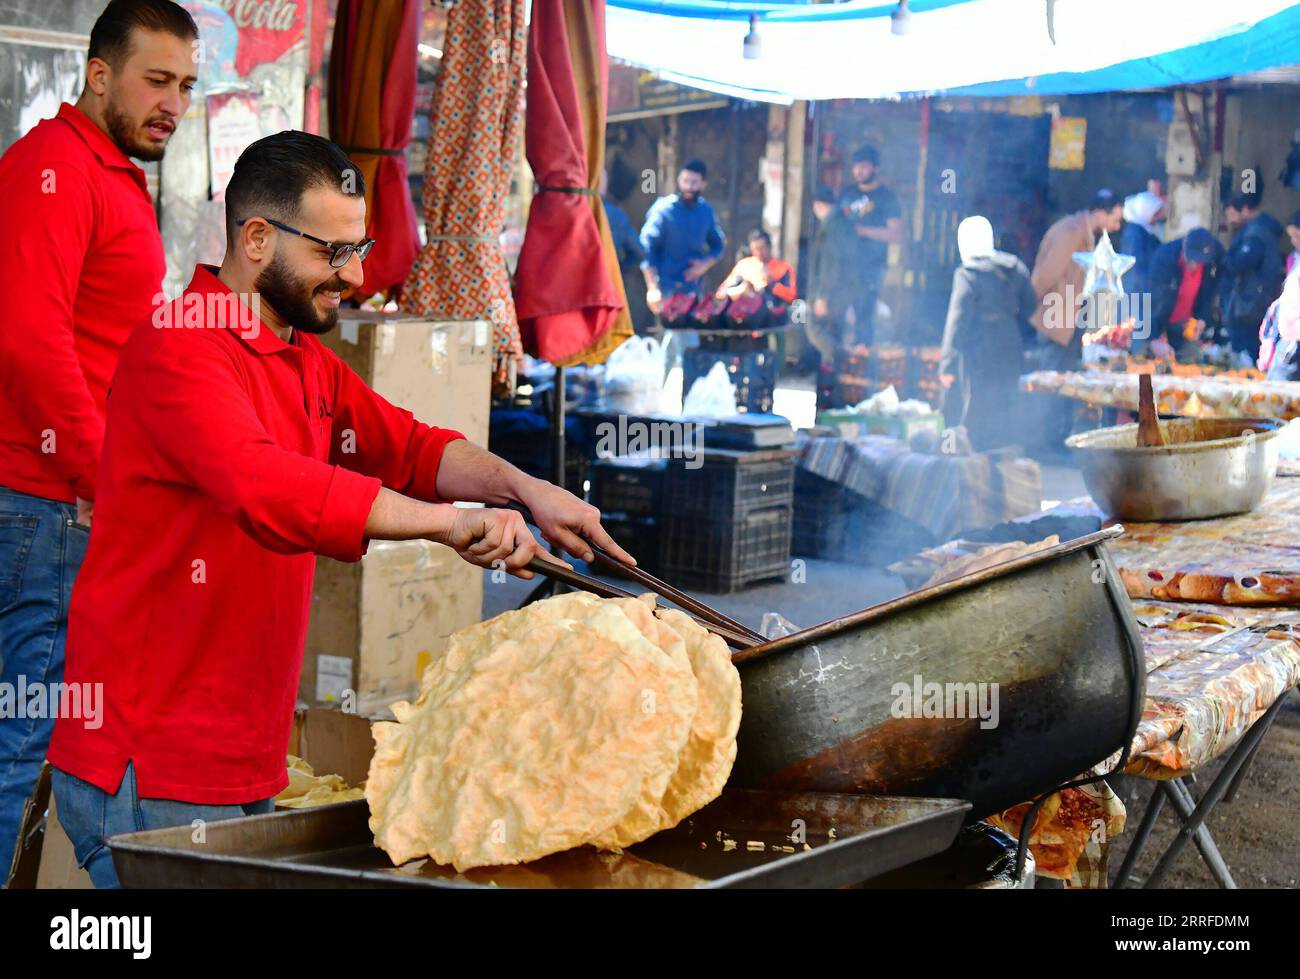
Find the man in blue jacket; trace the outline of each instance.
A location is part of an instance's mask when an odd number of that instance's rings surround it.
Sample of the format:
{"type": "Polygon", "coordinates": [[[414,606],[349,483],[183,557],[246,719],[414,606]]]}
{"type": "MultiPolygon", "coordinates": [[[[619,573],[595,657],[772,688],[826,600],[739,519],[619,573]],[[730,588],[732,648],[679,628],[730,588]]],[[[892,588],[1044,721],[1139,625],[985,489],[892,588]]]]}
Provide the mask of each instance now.
{"type": "Polygon", "coordinates": [[[1259,194],[1238,193],[1225,204],[1225,215],[1235,234],[1224,260],[1221,302],[1224,322],[1233,351],[1254,366],[1260,344],[1259,330],[1268,308],[1280,293],[1284,277],[1279,241],[1283,228],[1277,220],[1259,210],[1259,194]]]}
{"type": "Polygon", "coordinates": [[[701,196],[707,184],[707,170],[703,161],[691,160],[683,166],[677,177],[678,193],[658,199],[647,213],[640,237],[645,256],[642,267],[647,289],[647,306],[657,315],[661,310],[663,297],[676,293],[701,294],[703,274],[723,255],[724,236],[712,206],[701,196]]]}

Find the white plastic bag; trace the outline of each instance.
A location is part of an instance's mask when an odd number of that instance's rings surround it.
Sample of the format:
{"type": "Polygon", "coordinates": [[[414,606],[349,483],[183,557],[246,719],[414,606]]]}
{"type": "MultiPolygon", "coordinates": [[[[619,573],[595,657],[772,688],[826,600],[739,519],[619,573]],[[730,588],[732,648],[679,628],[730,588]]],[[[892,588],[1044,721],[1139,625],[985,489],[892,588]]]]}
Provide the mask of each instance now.
{"type": "Polygon", "coordinates": [[[683,402],[682,415],[688,417],[727,418],[737,415],[736,393],[735,387],[723,362],[717,362],[712,366],[707,375],[694,381],[683,402]]]}
{"type": "Polygon", "coordinates": [[[665,351],[670,334],[666,334],[662,341],[649,337],[630,337],[610,355],[605,367],[605,394],[607,407],[630,414],[653,415],[660,411],[664,377],[665,351]]]}

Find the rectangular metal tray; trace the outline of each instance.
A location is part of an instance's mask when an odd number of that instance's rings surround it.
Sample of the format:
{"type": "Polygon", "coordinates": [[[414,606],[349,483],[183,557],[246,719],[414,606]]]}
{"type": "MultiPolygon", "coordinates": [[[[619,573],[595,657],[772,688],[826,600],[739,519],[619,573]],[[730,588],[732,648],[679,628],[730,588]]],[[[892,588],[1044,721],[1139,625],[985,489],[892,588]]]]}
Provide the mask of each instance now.
{"type": "Polygon", "coordinates": [[[365,801],[209,823],[202,843],[195,842],[190,825],[124,834],[108,840],[121,884],[137,888],[490,887],[550,888],[837,887],[861,882],[949,848],[971,805],[959,800],[727,789],[720,798],[674,828],[661,833],[619,855],[602,854],[587,846],[516,866],[475,868],[462,874],[425,859],[395,867],[373,843],[365,801]]]}

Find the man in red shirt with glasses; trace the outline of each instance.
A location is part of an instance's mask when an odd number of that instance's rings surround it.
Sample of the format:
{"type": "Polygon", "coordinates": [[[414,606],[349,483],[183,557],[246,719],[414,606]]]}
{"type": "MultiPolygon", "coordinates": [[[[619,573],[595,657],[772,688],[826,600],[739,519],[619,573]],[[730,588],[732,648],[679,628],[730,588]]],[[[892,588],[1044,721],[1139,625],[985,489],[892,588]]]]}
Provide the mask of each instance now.
{"type": "Polygon", "coordinates": [[[149,318],[165,272],[163,247],[144,173],[130,158],[157,162],[187,109],[196,79],[197,28],[187,11],[169,0],[112,0],[92,27],[83,89],[75,105],[63,104],[55,117],[41,122],[0,157],[0,187],[4,188],[6,224],[0,238],[0,292],[7,304],[0,331],[0,881],[7,875],[26,802],[34,788],[54,722],[54,703],[63,672],[68,597],[85,551],[97,483],[106,394],[120,349],[131,329],[149,318]]]}
{"type": "Polygon", "coordinates": [[[556,486],[530,477],[454,432],[425,425],[378,396],[313,335],[333,329],[342,292],[361,283],[366,252],[364,189],[359,172],[339,147],[318,136],[288,131],[256,141],[239,157],[226,193],[227,253],[220,269],[200,265],[185,293],[133,334],[123,350],[110,399],[93,536],[71,604],[66,678],[71,691],[86,698],[100,688],[103,709],[95,727],[61,711],[49,751],[60,818],[97,887],[117,884],[105,838],[116,833],[264,812],[287,782],[285,758],[300,672],[317,554],[356,562],[371,540],[429,539],[450,545],[469,562],[489,568],[496,562],[525,578],[530,558],[547,557],[516,510],[494,508],[514,501],[530,509],[547,539],[588,560],[591,541],[632,562],[601,529],[598,510],[556,486]],[[488,503],[488,508],[454,508],[455,500],[488,503]]]}

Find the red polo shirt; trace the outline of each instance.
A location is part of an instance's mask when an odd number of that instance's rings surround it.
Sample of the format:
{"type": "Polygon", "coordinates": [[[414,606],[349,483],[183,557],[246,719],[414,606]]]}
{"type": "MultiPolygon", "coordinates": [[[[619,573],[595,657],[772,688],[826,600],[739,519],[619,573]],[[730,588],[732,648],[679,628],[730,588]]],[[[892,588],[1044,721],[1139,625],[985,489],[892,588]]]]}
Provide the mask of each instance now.
{"type": "Polygon", "coordinates": [[[0,237],[0,292],[6,307],[0,319],[0,485],[31,495],[63,501],[96,497],[96,467],[103,437],[104,398],[122,345],[133,327],[150,316],[165,273],[163,246],[145,176],[92,121],[72,105],[63,104],[55,118],[42,121],[0,157],[0,187],[4,187],[6,227],[0,237]]]}
{"type": "Polygon", "coordinates": [[[302,661],[316,554],[356,562],[365,550],[364,524],[381,484],[415,498],[436,502],[436,478],[444,447],[461,434],[428,426],[378,396],[315,338],[298,330],[287,344],[257,320],[242,330],[223,307],[232,295],[209,267],[199,267],[187,290],[155,325],[137,330],[124,347],[111,393],[93,530],[70,603],[65,680],[69,685],[102,684],[103,707],[98,728],[81,718],[59,717],[47,755],[52,764],[109,792],[117,791],[128,760],[134,761],[141,796],[204,804],[243,804],[274,795],[286,785],[285,758],[302,661]]]}

